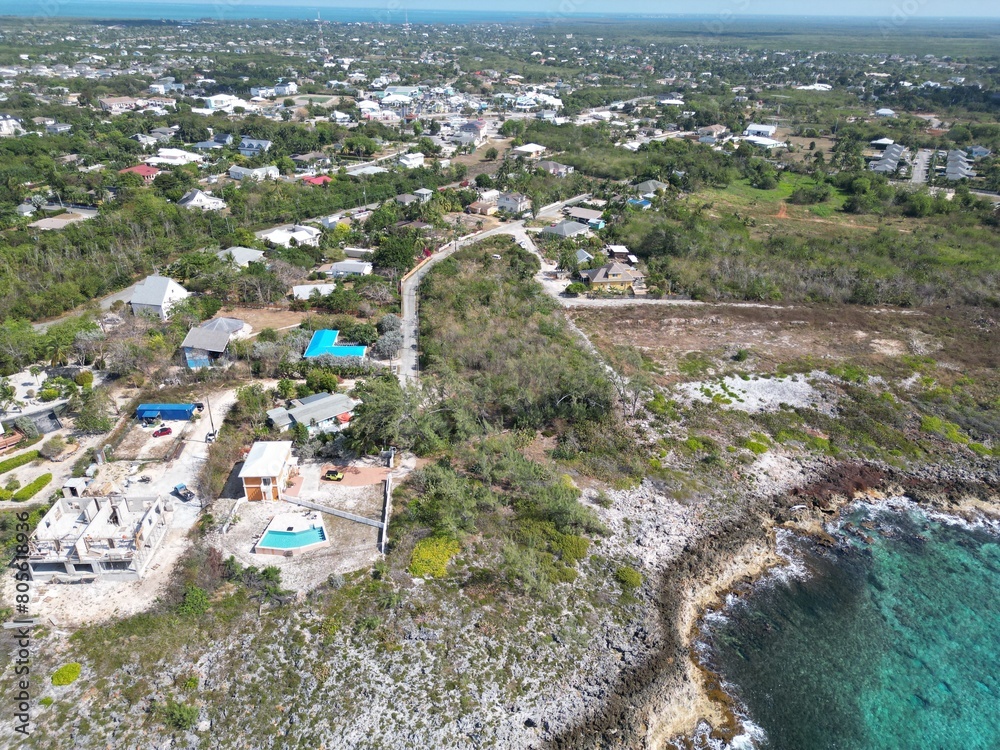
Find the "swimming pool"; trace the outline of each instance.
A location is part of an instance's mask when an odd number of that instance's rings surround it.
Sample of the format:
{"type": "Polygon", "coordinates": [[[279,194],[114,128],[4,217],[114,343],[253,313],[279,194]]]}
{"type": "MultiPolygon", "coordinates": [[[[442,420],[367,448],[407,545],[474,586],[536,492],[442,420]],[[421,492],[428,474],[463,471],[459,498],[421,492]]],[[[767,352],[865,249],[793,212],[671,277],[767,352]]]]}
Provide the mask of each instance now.
{"type": "Polygon", "coordinates": [[[339,335],[339,330],[326,329],[315,331],[303,356],[309,358],[327,355],[338,357],[365,357],[367,346],[338,346],[336,342],[339,335]]]}
{"type": "Polygon", "coordinates": [[[260,545],[267,547],[279,549],[294,549],[325,541],[326,537],[323,528],[314,527],[298,531],[284,531],[268,530],[261,540],[260,545]]]}
{"type": "Polygon", "coordinates": [[[286,556],[293,556],[304,551],[321,547],[327,546],[328,542],[323,526],[314,525],[308,528],[301,528],[297,530],[279,530],[271,528],[267,529],[255,547],[254,552],[258,554],[266,554],[286,556]]]}
{"type": "Polygon", "coordinates": [[[306,358],[319,356],[335,346],[339,334],[339,330],[333,330],[328,329],[315,331],[304,354],[306,358]]]}

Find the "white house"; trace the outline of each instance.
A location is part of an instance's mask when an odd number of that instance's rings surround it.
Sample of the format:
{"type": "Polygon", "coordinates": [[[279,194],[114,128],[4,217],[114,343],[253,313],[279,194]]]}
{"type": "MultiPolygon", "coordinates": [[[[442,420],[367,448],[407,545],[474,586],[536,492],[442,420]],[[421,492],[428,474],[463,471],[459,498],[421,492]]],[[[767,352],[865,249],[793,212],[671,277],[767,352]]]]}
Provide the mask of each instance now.
{"type": "Polygon", "coordinates": [[[273,244],[288,247],[292,247],[292,239],[299,245],[319,246],[321,230],[309,226],[299,225],[294,225],[290,227],[280,227],[258,235],[261,239],[273,244]]]}
{"type": "Polygon", "coordinates": [[[527,211],[531,210],[531,200],[528,196],[518,193],[501,193],[497,200],[497,209],[515,215],[519,215],[527,211]]]}
{"type": "Polygon", "coordinates": [[[887,108],[880,108],[875,111],[875,115],[878,117],[887,117],[891,118],[897,116],[894,110],[887,108]]]}
{"type": "Polygon", "coordinates": [[[265,255],[263,251],[240,246],[235,246],[217,252],[216,256],[226,262],[230,262],[239,267],[246,267],[252,262],[263,262],[265,255]]]}
{"type": "Polygon", "coordinates": [[[747,127],[743,134],[745,136],[751,136],[772,139],[776,133],[777,127],[773,125],[767,125],[763,124],[751,123],[747,127]]]}
{"type": "Polygon", "coordinates": [[[196,189],[187,193],[178,201],[178,205],[191,209],[199,209],[203,211],[213,211],[226,209],[227,205],[223,199],[213,196],[198,189],[196,189]]]}
{"type": "Polygon", "coordinates": [[[514,155],[524,157],[530,159],[534,159],[538,158],[545,153],[546,149],[545,147],[534,143],[530,143],[513,149],[514,155]]]}
{"type": "Polygon", "coordinates": [[[297,94],[298,90],[297,83],[293,81],[279,83],[274,88],[275,96],[291,96],[297,94]]]}
{"type": "Polygon", "coordinates": [[[170,148],[160,148],[156,155],[145,160],[146,163],[152,166],[180,166],[192,163],[200,163],[204,158],[202,155],[180,149],[170,148]]]}
{"type": "Polygon", "coordinates": [[[297,300],[310,300],[314,295],[325,296],[333,292],[336,288],[336,284],[332,283],[320,283],[316,284],[296,285],[292,287],[292,297],[297,300]]]}
{"type": "Polygon", "coordinates": [[[329,264],[321,269],[328,276],[334,278],[340,278],[353,275],[370,275],[373,271],[373,264],[362,260],[346,260],[329,264]]]}
{"type": "Polygon", "coordinates": [[[424,167],[425,158],[424,153],[410,153],[400,155],[398,162],[402,167],[408,169],[424,167]]]}
{"type": "Polygon", "coordinates": [[[245,495],[249,501],[279,500],[290,476],[294,463],[291,453],[292,441],[276,441],[274,442],[257,442],[253,444],[245,460],[239,475],[242,481],[245,495]]]}
{"type": "Polygon", "coordinates": [[[179,284],[171,279],[163,276],[154,275],[148,277],[135,287],[129,302],[131,308],[134,314],[150,313],[166,321],[170,316],[170,311],[177,303],[190,296],[189,292],[179,284]]]}
{"type": "Polygon", "coordinates": [[[261,139],[257,139],[246,137],[242,137],[238,147],[241,154],[247,157],[253,157],[268,151],[272,145],[271,140],[261,139]]]}
{"type": "Polygon", "coordinates": [[[23,131],[20,119],[7,114],[0,114],[0,137],[7,137],[17,135],[23,131]]]}
{"type": "Polygon", "coordinates": [[[228,172],[231,179],[238,180],[250,179],[259,182],[267,179],[271,179],[275,180],[279,178],[280,174],[277,166],[272,165],[253,168],[249,168],[236,165],[232,165],[228,172]]]}

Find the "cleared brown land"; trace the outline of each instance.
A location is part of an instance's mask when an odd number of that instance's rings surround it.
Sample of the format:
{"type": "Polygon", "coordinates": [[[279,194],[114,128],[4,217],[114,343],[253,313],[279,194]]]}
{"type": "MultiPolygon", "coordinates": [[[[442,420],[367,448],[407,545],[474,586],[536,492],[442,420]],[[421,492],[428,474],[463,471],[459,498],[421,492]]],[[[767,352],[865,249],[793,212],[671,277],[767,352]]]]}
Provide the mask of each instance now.
{"type": "Polygon", "coordinates": [[[973,308],[911,310],[901,309],[876,309],[853,306],[760,306],[732,304],[683,307],[651,306],[624,306],[620,308],[570,309],[566,313],[584,330],[599,349],[607,353],[618,343],[634,346],[662,368],[665,381],[682,379],[682,360],[696,354],[714,365],[766,372],[788,362],[812,358],[820,367],[849,359],[858,363],[885,364],[904,356],[930,356],[959,370],[997,367],[1000,363],[1000,316],[994,319],[973,308]],[[732,360],[739,350],[748,350],[748,359],[741,364],[732,360]]]}
{"type": "Polygon", "coordinates": [[[255,334],[265,328],[279,329],[297,325],[309,314],[305,312],[295,312],[288,310],[255,309],[249,308],[234,307],[221,309],[217,316],[233,317],[243,320],[251,325],[255,334]]]}

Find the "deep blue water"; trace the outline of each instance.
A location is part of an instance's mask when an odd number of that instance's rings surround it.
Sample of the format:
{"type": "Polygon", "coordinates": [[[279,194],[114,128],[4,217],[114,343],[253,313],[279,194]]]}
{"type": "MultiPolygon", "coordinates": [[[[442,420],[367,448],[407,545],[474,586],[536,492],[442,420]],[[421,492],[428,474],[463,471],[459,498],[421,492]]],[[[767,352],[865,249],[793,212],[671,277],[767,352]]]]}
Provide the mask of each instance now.
{"type": "Polygon", "coordinates": [[[705,659],[720,674],[765,737],[755,740],[755,747],[775,750],[974,750],[1000,747],[1000,537],[991,529],[930,517],[910,504],[891,507],[852,506],[835,533],[840,545],[832,549],[820,548],[811,541],[789,536],[784,539],[798,575],[783,571],[770,576],[706,621],[705,659]]]}

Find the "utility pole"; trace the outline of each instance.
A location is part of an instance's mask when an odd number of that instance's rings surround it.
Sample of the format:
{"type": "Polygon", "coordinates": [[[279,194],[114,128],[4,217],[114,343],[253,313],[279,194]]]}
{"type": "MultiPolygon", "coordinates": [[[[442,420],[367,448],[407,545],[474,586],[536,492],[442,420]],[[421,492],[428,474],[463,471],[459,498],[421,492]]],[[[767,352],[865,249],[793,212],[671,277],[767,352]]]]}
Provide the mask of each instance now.
{"type": "Polygon", "coordinates": [[[206,396],[205,400],[206,404],[206,410],[208,413],[210,424],[211,430],[213,433],[215,432],[214,421],[211,409],[210,399],[206,396]]]}

